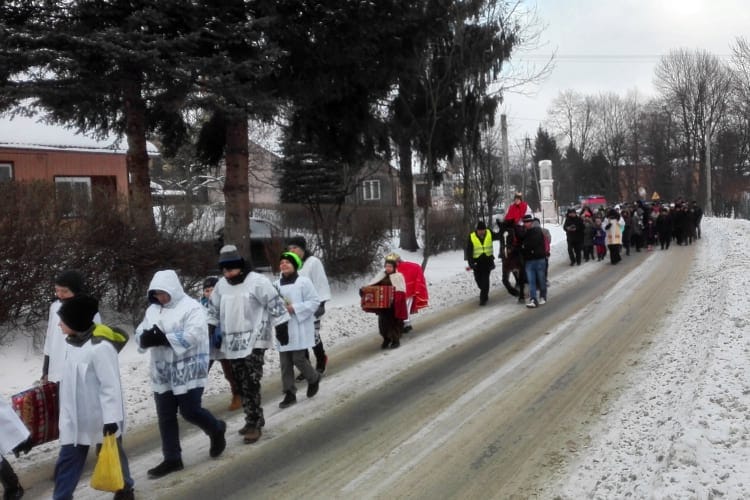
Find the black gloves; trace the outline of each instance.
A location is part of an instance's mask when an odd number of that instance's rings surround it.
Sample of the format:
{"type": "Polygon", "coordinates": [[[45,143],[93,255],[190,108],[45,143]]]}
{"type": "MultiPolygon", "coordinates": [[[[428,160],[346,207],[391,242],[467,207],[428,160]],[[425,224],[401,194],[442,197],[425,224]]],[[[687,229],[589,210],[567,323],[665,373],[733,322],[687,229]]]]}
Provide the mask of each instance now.
{"type": "Polygon", "coordinates": [[[209,324],[208,326],[209,336],[209,342],[211,347],[218,349],[221,347],[222,341],[222,335],[221,331],[217,327],[217,325],[213,325],[209,324]]]}
{"type": "Polygon", "coordinates": [[[20,443],[12,450],[15,456],[18,457],[22,451],[25,455],[31,450],[32,446],[32,438],[30,435],[26,440],[20,443]]]}
{"type": "Polygon", "coordinates": [[[157,325],[153,325],[151,329],[144,330],[140,337],[140,347],[144,349],[159,346],[170,346],[165,334],[157,325]]]}
{"type": "Polygon", "coordinates": [[[103,425],[103,435],[114,434],[118,431],[118,427],[117,423],[108,423],[103,425]]]}
{"type": "Polygon", "coordinates": [[[276,338],[281,345],[287,345],[289,342],[288,323],[284,323],[275,327],[276,338]]]}

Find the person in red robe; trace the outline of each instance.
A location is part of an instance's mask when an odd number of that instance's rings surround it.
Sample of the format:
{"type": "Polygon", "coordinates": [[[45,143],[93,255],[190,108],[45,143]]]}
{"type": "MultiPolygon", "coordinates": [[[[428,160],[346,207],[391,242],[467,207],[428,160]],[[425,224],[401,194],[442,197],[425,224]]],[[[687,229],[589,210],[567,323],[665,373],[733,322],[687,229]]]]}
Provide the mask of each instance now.
{"type": "Polygon", "coordinates": [[[521,225],[523,217],[527,214],[528,208],[528,204],[524,201],[521,192],[515,194],[513,202],[506,213],[504,219],[507,221],[511,221],[515,224],[521,225]]]}
{"type": "Polygon", "coordinates": [[[417,263],[403,260],[399,256],[398,261],[398,271],[403,274],[406,282],[406,298],[408,315],[404,322],[404,333],[411,331],[412,327],[410,320],[411,315],[428,306],[429,297],[424,273],[421,265],[417,263]]]}

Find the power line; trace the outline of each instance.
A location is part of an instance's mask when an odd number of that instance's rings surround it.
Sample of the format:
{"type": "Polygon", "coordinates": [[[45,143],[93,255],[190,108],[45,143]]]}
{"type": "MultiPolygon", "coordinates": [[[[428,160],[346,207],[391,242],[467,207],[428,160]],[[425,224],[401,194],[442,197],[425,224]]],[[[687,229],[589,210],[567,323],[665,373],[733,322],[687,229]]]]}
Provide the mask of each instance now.
{"type": "MultiPolygon", "coordinates": [[[[530,60],[531,61],[548,61],[551,59],[555,62],[603,63],[640,62],[657,62],[669,54],[603,54],[529,54],[520,56],[513,60],[518,61],[530,60]]],[[[730,59],[732,54],[712,54],[721,59],[730,59]]]]}

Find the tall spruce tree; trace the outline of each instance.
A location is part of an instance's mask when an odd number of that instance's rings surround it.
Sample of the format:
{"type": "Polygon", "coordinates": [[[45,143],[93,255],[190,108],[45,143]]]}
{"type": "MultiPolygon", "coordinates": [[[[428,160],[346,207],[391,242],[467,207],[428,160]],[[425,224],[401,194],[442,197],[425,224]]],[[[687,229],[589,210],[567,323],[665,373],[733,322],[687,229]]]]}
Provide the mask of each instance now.
{"type": "MultiPolygon", "coordinates": [[[[501,95],[489,92],[490,86],[499,76],[503,64],[510,56],[511,50],[518,42],[516,35],[519,26],[507,22],[509,13],[504,10],[505,4],[491,0],[476,0],[468,2],[451,2],[445,16],[446,28],[431,40],[418,76],[417,94],[411,98],[412,108],[419,124],[414,143],[426,166],[427,191],[431,190],[433,182],[440,182],[439,161],[445,159],[452,159],[457,149],[461,148],[464,165],[464,179],[470,178],[472,165],[479,153],[481,132],[493,125],[495,112],[501,95]]],[[[423,267],[430,255],[429,202],[425,208],[425,243],[423,267]]],[[[465,202],[465,223],[469,225],[468,216],[470,209],[465,202]]]]}
{"type": "Polygon", "coordinates": [[[188,55],[191,67],[197,72],[197,87],[191,95],[190,105],[199,108],[210,117],[199,132],[198,155],[209,164],[217,164],[223,156],[226,169],[224,188],[225,202],[224,240],[237,246],[242,255],[250,259],[249,216],[250,211],[248,147],[250,119],[269,120],[277,113],[277,60],[280,53],[270,37],[272,32],[285,29],[276,11],[275,2],[232,0],[221,2],[199,1],[200,28],[195,45],[188,55]]]}
{"type": "Polygon", "coordinates": [[[356,189],[367,165],[373,160],[386,158],[389,144],[381,106],[391,91],[402,63],[405,49],[414,35],[410,11],[416,2],[399,0],[325,3],[308,0],[280,0],[276,5],[285,29],[272,34],[285,54],[281,61],[280,89],[288,103],[284,145],[287,158],[282,167],[282,197],[284,201],[304,203],[310,208],[315,227],[319,228],[324,255],[330,256],[339,222],[335,218],[337,211],[333,210],[333,217],[323,217],[323,204],[343,204],[346,197],[356,189]]]}

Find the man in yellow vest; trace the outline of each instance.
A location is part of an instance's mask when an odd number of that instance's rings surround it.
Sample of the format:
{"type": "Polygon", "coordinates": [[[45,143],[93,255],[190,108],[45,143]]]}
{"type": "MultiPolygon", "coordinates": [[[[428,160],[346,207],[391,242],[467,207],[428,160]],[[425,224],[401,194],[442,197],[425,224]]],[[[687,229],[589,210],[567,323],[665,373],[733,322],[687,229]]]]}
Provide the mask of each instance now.
{"type": "Polygon", "coordinates": [[[469,268],[473,270],[475,281],[480,290],[480,298],[479,305],[482,306],[487,303],[490,285],[490,273],[495,267],[494,261],[493,240],[498,238],[491,231],[487,229],[485,222],[480,220],[477,224],[475,231],[470,233],[465,250],[465,259],[468,263],[469,268]]]}

